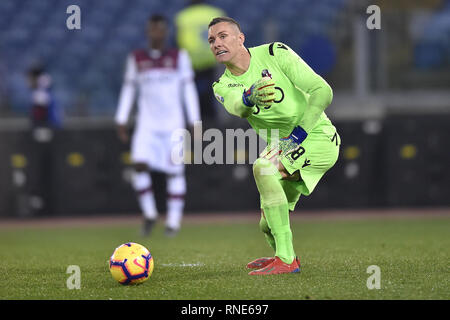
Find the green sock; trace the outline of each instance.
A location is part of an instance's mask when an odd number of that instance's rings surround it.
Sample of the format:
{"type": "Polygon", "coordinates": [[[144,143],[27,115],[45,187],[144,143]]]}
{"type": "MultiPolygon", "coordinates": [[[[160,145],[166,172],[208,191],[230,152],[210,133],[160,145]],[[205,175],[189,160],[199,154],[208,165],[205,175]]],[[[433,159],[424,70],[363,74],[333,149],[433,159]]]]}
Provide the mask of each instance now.
{"type": "Polygon", "coordinates": [[[256,183],[263,202],[263,208],[266,220],[275,241],[276,255],[285,263],[292,263],[295,257],[292,241],[292,233],[290,228],[289,215],[289,209],[287,199],[283,189],[280,183],[281,176],[276,167],[268,160],[263,158],[258,158],[253,165],[253,171],[256,183]]]}
{"type": "Polygon", "coordinates": [[[275,251],[276,251],[276,245],[275,240],[268,225],[266,220],[263,215],[261,215],[260,224],[259,222],[260,229],[264,234],[266,240],[270,247],[275,251]]]}
{"type": "Polygon", "coordinates": [[[292,263],[295,257],[292,240],[292,233],[290,227],[289,218],[289,214],[288,205],[284,204],[276,207],[265,207],[264,210],[268,224],[271,230],[272,235],[275,240],[276,251],[276,255],[283,261],[288,264],[292,263]]]}

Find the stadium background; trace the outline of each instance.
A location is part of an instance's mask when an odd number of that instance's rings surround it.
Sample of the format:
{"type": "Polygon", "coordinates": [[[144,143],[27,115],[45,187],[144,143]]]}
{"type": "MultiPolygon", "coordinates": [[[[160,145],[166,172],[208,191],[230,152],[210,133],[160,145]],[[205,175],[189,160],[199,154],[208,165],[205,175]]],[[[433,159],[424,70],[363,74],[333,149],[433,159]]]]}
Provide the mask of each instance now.
{"type": "MultiPolygon", "coordinates": [[[[340,131],[342,142],[340,159],[311,196],[301,200],[302,208],[315,209],[346,208],[444,207],[450,206],[450,184],[448,140],[450,133],[450,1],[439,0],[417,1],[283,0],[274,5],[270,0],[244,1],[229,0],[208,2],[224,9],[228,15],[239,21],[246,36],[246,46],[253,46],[272,41],[281,41],[289,45],[329,82],[334,90],[334,100],[327,113],[340,131]],[[381,30],[369,30],[366,26],[366,7],[376,3],[381,9],[381,30]]],[[[137,213],[138,209],[134,193],[128,181],[130,170],[127,154],[128,148],[117,140],[113,122],[126,54],[132,49],[146,45],[145,22],[151,13],[165,13],[171,20],[189,1],[116,0],[112,1],[2,0],[0,4],[0,185],[0,217],[137,213]],[[37,60],[46,65],[54,81],[54,92],[65,113],[63,129],[56,132],[51,143],[40,143],[33,138],[28,117],[30,92],[26,85],[25,72],[37,60]],[[68,30],[66,26],[66,7],[75,3],[81,7],[81,30],[68,30]],[[37,193],[29,190],[40,173],[46,175],[37,193]]],[[[188,193],[186,199],[186,213],[258,210],[258,196],[251,172],[251,165],[242,165],[192,165],[187,167],[188,193]]],[[[217,120],[204,120],[203,128],[248,128],[247,124],[222,112],[217,120]]],[[[164,208],[163,194],[157,192],[158,204],[164,208]]],[[[155,174],[155,183],[163,186],[163,179],[155,174]]],[[[171,42],[175,42],[172,23],[171,42]]]]}

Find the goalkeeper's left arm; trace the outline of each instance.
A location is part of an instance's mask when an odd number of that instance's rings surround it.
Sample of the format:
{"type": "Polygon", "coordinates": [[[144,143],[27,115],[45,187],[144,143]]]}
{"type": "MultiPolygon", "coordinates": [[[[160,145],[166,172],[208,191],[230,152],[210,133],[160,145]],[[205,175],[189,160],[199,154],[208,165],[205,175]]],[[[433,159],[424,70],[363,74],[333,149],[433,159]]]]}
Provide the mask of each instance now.
{"type": "Polygon", "coordinates": [[[333,97],[333,93],[331,88],[325,80],[317,74],[291,49],[282,43],[282,47],[274,46],[276,51],[275,55],[277,62],[281,69],[296,87],[309,95],[309,100],[308,107],[305,111],[303,116],[299,124],[307,134],[312,130],[323,112],[330,104],[333,97]]]}

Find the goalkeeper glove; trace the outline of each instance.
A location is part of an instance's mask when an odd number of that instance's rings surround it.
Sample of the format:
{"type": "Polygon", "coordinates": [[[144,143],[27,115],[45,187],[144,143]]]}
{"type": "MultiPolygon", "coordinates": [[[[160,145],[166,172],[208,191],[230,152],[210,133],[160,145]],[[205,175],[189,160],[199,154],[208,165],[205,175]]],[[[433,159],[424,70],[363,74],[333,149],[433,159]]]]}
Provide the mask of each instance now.
{"type": "Polygon", "coordinates": [[[306,132],[301,126],[296,126],[288,137],[282,138],[280,140],[280,146],[279,146],[282,155],[286,155],[291,153],[297,150],[302,142],[305,140],[308,134],[306,132]]]}
{"type": "Polygon", "coordinates": [[[277,155],[281,157],[282,156],[288,155],[294,152],[300,148],[300,144],[304,141],[307,136],[307,134],[302,127],[298,126],[293,129],[293,130],[289,136],[272,142],[266,148],[259,156],[270,160],[273,157],[277,155]]]}
{"type": "Polygon", "coordinates": [[[255,104],[262,107],[269,107],[273,102],[275,98],[275,92],[276,90],[274,86],[275,84],[273,80],[268,77],[264,77],[253,84],[248,90],[244,91],[242,98],[245,105],[252,108],[255,104]]]}

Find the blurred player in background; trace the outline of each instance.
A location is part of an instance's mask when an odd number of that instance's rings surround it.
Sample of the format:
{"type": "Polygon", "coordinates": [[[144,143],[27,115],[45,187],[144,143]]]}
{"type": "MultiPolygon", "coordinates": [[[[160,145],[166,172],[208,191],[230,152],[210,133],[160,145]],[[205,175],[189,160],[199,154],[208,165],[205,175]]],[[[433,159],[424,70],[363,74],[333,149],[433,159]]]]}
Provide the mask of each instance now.
{"type": "Polygon", "coordinates": [[[61,110],[59,110],[52,92],[52,79],[42,66],[37,64],[30,68],[27,73],[27,78],[29,86],[31,90],[31,106],[30,113],[33,126],[37,127],[58,128],[60,127],[62,123],[61,110]]]}
{"type": "Polygon", "coordinates": [[[213,83],[213,90],[216,97],[231,114],[247,119],[255,131],[261,135],[263,128],[267,135],[261,137],[269,142],[267,147],[253,165],[253,171],[261,202],[261,215],[260,226],[269,244],[275,250],[275,257],[260,258],[248,263],[247,268],[255,269],[248,274],[260,275],[300,272],[300,261],[294,251],[289,217],[301,195],[309,195],[327,170],[334,165],[338,157],[340,140],[335,128],[324,112],[332,100],[332,88],[318,75],[292,50],[285,44],[277,42],[247,49],[244,45],[245,37],[236,21],[228,17],[214,18],[210,23],[208,40],[210,44],[210,48],[217,61],[226,65],[226,70],[219,80],[213,83]]]}
{"type": "Polygon", "coordinates": [[[128,133],[127,124],[136,94],[138,107],[135,127],[131,143],[131,159],[134,165],[133,186],[138,196],[139,204],[144,216],[143,235],[149,235],[158,216],[150,173],[151,170],[165,173],[167,178],[167,204],[166,235],[171,236],[175,235],[180,228],[184,206],[184,199],[186,187],[184,164],[174,164],[171,159],[171,150],[176,141],[171,141],[171,136],[174,130],[185,128],[187,121],[188,126],[193,126],[194,122],[200,121],[200,115],[198,97],[194,81],[194,76],[189,57],[185,51],[166,47],[168,32],[168,22],[164,16],[154,15],[149,18],[147,29],[149,44],[149,48],[134,50],[127,58],[123,85],[120,94],[115,120],[118,126],[118,133],[120,140],[124,142],[128,142],[128,133]]]}
{"type": "Polygon", "coordinates": [[[216,78],[218,64],[211,55],[209,49],[209,45],[207,41],[208,27],[209,22],[215,17],[225,15],[225,12],[219,8],[206,3],[202,0],[191,0],[189,5],[178,13],[175,18],[175,22],[177,31],[177,43],[179,47],[185,49],[190,56],[195,73],[195,79],[199,95],[202,118],[215,119],[217,115],[217,103],[214,98],[211,90],[210,85],[216,78]]]}
{"type": "Polygon", "coordinates": [[[57,103],[52,90],[52,78],[41,64],[36,64],[27,69],[27,81],[31,92],[30,111],[33,156],[32,160],[37,169],[33,175],[29,177],[29,210],[31,215],[46,215],[54,213],[51,206],[52,190],[52,175],[54,163],[52,163],[52,148],[54,136],[54,131],[62,126],[62,112],[57,103]]]}

